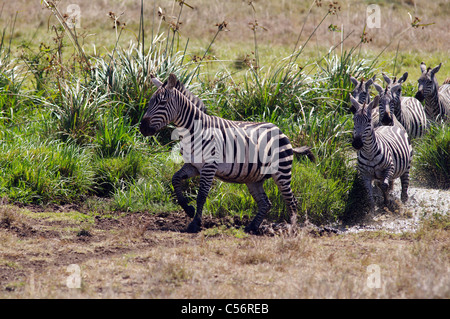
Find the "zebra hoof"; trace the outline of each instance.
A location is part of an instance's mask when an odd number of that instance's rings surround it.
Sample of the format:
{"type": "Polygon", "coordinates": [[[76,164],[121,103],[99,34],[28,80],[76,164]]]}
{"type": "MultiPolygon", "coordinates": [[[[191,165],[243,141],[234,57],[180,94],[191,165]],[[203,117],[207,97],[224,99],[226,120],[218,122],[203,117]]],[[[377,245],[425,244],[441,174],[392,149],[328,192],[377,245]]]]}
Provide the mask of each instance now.
{"type": "Polygon", "coordinates": [[[185,211],[188,216],[188,217],[193,218],[195,215],[195,208],[192,206],[190,205],[186,207],[185,210],[185,211]]]}
{"type": "Polygon", "coordinates": [[[198,220],[193,220],[188,226],[186,231],[189,233],[198,233],[201,229],[201,222],[197,221],[198,220]]]}
{"type": "Polygon", "coordinates": [[[246,226],[244,230],[246,232],[244,233],[253,234],[258,234],[259,232],[259,227],[256,227],[252,222],[251,224],[246,226]]]}
{"type": "Polygon", "coordinates": [[[401,200],[404,204],[408,199],[408,194],[406,193],[402,193],[401,196],[401,200]]]}

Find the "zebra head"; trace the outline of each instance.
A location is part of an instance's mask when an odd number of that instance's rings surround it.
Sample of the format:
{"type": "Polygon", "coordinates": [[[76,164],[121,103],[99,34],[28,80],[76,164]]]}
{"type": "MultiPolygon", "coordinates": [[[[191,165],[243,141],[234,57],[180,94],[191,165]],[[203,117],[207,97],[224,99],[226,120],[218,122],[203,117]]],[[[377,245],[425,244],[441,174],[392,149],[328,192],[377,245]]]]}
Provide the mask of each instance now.
{"type": "Polygon", "coordinates": [[[423,61],[420,66],[422,74],[418,81],[418,91],[414,97],[422,103],[426,96],[432,96],[433,92],[437,92],[439,87],[435,74],[438,72],[441,66],[441,63],[433,69],[427,67],[423,61]]]}
{"type": "Polygon", "coordinates": [[[363,142],[366,136],[373,130],[372,117],[372,110],[379,102],[379,96],[377,95],[369,104],[365,103],[361,104],[352,96],[350,96],[351,102],[352,103],[351,110],[353,114],[354,125],[352,145],[356,150],[360,150],[363,146],[363,142]]]}
{"type": "MultiPolygon", "coordinates": [[[[162,84],[160,83],[159,87],[153,95],[148,103],[147,109],[140,123],[140,131],[145,136],[149,136],[153,135],[173,121],[177,113],[176,107],[175,103],[171,103],[171,99],[173,98],[174,88],[177,80],[175,74],[170,74],[166,83],[162,84]]],[[[158,86],[156,82],[153,83],[158,86]]]]}
{"type": "Polygon", "coordinates": [[[386,81],[387,85],[384,90],[380,85],[376,84],[374,85],[379,94],[379,115],[380,121],[382,125],[393,126],[394,124],[394,116],[392,113],[396,108],[400,107],[401,87],[401,82],[395,80],[391,82],[386,81]],[[391,86],[391,84],[395,84],[391,86]]]}
{"type": "Polygon", "coordinates": [[[362,79],[360,83],[357,79],[350,75],[350,79],[353,84],[354,84],[354,88],[351,94],[353,97],[357,99],[359,103],[365,103],[363,102],[369,103],[370,99],[370,86],[374,83],[376,76],[375,74],[375,76],[364,83],[364,79],[362,79]]]}

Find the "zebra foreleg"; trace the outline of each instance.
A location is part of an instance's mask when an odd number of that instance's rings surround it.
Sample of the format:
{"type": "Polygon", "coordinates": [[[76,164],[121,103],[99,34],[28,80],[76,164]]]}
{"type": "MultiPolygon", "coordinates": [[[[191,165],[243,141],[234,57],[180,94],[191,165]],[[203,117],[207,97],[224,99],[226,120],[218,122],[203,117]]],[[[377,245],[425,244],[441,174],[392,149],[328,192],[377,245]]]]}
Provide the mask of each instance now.
{"type": "Polygon", "coordinates": [[[266,194],[264,190],[263,185],[264,181],[261,182],[246,184],[250,193],[257,204],[258,208],[258,211],[255,217],[250,224],[245,227],[245,232],[250,233],[256,233],[266,214],[271,208],[271,203],[266,194]]]}
{"type": "Polygon", "coordinates": [[[369,203],[369,211],[372,212],[374,211],[375,205],[375,201],[373,196],[373,192],[372,181],[370,177],[364,176],[363,175],[362,179],[364,186],[366,190],[369,203]]]}
{"type": "Polygon", "coordinates": [[[200,175],[200,185],[197,197],[197,210],[191,223],[188,225],[187,232],[192,233],[196,233],[200,231],[201,227],[202,211],[212,184],[215,175],[217,170],[217,163],[212,163],[210,164],[205,164],[201,170],[200,175]]]}
{"type": "Polygon", "coordinates": [[[382,190],[384,199],[384,205],[387,206],[390,204],[390,192],[393,188],[393,186],[394,182],[392,178],[393,172],[393,167],[389,167],[384,173],[384,179],[382,179],[382,181],[380,185],[380,189],[382,190]]]}
{"type": "Polygon", "coordinates": [[[190,164],[185,163],[182,168],[173,175],[172,179],[172,183],[177,199],[177,200],[180,205],[184,210],[189,217],[194,217],[195,213],[195,208],[188,204],[188,200],[183,196],[181,184],[183,180],[199,175],[198,171],[195,167],[190,164]]]}

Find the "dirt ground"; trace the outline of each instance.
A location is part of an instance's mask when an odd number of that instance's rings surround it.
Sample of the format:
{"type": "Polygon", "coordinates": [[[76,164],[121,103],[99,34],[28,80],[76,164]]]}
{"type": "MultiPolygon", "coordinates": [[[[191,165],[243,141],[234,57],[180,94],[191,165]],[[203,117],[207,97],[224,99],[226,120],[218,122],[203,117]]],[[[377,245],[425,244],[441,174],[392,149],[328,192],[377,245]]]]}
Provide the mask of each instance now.
{"type": "Polygon", "coordinates": [[[74,206],[56,207],[20,207],[3,204],[0,208],[0,298],[450,298],[449,248],[450,241],[448,221],[437,218],[422,223],[418,231],[396,234],[380,231],[346,232],[338,234],[330,232],[319,232],[302,227],[296,236],[288,236],[283,227],[271,227],[267,224],[262,235],[247,235],[241,230],[249,221],[231,217],[219,219],[205,216],[204,229],[198,235],[183,232],[189,220],[183,213],[92,214],[80,212],[74,206]]]}

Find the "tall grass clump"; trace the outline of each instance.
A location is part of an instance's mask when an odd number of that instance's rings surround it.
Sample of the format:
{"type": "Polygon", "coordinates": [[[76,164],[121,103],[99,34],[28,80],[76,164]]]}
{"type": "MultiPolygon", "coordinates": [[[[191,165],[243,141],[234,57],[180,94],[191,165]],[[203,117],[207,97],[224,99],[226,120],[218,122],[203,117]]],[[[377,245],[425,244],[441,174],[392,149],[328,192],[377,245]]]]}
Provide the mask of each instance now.
{"type": "Polygon", "coordinates": [[[74,144],[68,144],[57,141],[40,141],[33,139],[26,139],[18,137],[13,141],[1,144],[0,153],[0,193],[15,202],[30,203],[45,203],[49,202],[64,203],[80,199],[89,194],[93,183],[93,174],[90,153],[74,144]]]}
{"type": "Polygon", "coordinates": [[[412,176],[420,183],[428,187],[435,188],[450,189],[450,128],[448,124],[444,123],[437,123],[430,126],[427,134],[417,142],[414,152],[412,176]]]}
{"type": "Polygon", "coordinates": [[[102,113],[108,102],[108,96],[99,92],[97,88],[89,88],[82,84],[80,80],[75,83],[62,83],[56,97],[52,100],[43,99],[43,103],[45,107],[49,108],[56,120],[56,135],[63,141],[73,141],[81,145],[91,142],[94,136],[98,123],[99,114],[102,113]]]}

